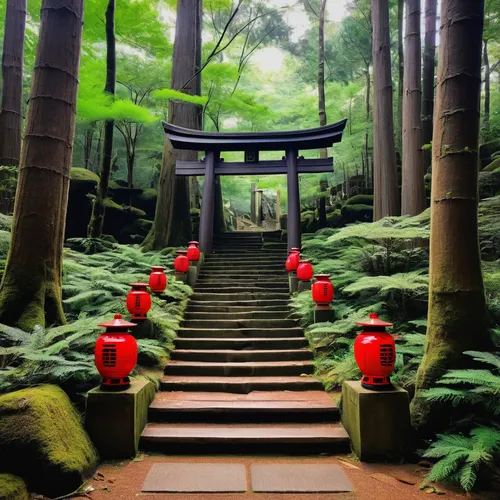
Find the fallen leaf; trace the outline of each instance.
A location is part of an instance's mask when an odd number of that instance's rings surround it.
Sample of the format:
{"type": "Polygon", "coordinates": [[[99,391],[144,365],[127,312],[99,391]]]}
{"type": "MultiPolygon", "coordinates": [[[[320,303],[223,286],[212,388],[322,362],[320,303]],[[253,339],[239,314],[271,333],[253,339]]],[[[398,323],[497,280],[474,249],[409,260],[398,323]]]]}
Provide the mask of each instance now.
{"type": "Polygon", "coordinates": [[[375,474],[371,474],[371,477],[379,481],[389,485],[399,485],[399,481],[395,478],[391,476],[381,473],[373,473],[375,474]]]}
{"type": "Polygon", "coordinates": [[[356,469],[359,470],[360,468],[352,463],[346,460],[341,458],[337,458],[337,460],[341,462],[341,464],[346,466],[347,467],[352,469],[356,469]]]}
{"type": "Polygon", "coordinates": [[[408,474],[407,474],[399,472],[397,473],[393,473],[392,476],[400,482],[404,484],[410,485],[412,486],[416,485],[418,481],[408,474]]]}
{"type": "Polygon", "coordinates": [[[421,466],[422,467],[428,468],[432,468],[434,464],[432,462],[425,460],[420,460],[417,465],[421,466]]]}

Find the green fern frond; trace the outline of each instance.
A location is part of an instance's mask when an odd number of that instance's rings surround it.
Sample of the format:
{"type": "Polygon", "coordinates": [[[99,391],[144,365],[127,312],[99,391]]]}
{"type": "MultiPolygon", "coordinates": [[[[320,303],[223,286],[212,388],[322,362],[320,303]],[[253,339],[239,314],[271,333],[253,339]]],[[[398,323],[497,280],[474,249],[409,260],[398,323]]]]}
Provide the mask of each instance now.
{"type": "Polygon", "coordinates": [[[470,351],[465,351],[464,354],[472,356],[474,360],[485,363],[489,364],[499,369],[500,369],[500,356],[490,352],[470,351]]]}

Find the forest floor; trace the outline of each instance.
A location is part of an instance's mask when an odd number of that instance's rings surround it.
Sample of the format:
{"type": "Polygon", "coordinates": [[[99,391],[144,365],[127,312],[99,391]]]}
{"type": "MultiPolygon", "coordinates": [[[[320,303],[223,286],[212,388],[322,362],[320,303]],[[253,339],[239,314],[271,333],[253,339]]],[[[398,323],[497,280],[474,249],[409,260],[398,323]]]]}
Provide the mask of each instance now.
{"type": "Polygon", "coordinates": [[[429,470],[417,464],[373,464],[361,463],[351,456],[342,455],[336,456],[316,456],[296,457],[274,456],[174,456],[151,454],[141,454],[132,461],[110,462],[102,464],[89,485],[93,490],[89,490],[87,498],[98,500],[110,499],[117,500],[129,500],[140,498],[155,500],[203,500],[207,499],[214,500],[251,499],[258,500],[410,500],[428,498],[430,494],[435,494],[451,500],[469,498],[477,500],[487,500],[485,495],[466,495],[441,486],[432,486],[423,490],[419,488],[429,470]],[[346,474],[354,488],[354,493],[291,494],[237,493],[230,494],[154,493],[141,493],[141,486],[154,463],[221,463],[242,464],[246,466],[248,476],[250,464],[338,464],[346,474]]]}

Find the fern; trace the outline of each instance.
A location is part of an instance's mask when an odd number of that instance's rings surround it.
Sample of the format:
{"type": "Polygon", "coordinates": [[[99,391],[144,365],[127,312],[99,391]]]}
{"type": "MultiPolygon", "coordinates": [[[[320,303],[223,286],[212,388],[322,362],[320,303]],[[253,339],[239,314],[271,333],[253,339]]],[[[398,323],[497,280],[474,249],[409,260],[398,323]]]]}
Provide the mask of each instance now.
{"type": "Polygon", "coordinates": [[[446,481],[452,479],[457,479],[462,488],[468,492],[472,490],[477,482],[478,474],[484,469],[492,469],[500,451],[500,429],[496,427],[475,427],[468,436],[453,434],[439,434],[437,441],[433,443],[423,456],[429,458],[440,458],[427,477],[426,481],[446,481]]]}

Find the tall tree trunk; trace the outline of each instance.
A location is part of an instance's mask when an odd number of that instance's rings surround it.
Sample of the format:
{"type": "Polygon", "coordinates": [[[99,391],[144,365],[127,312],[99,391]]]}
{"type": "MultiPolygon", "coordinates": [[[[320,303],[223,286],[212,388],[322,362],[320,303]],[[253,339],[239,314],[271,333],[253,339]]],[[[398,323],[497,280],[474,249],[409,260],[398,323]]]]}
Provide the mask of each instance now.
{"type": "Polygon", "coordinates": [[[84,154],[84,169],[90,169],[90,159],[92,151],[93,139],[95,131],[93,122],[91,123],[87,129],[85,133],[84,154]]]}
{"type": "Polygon", "coordinates": [[[403,133],[403,99],[404,77],[404,48],[403,31],[404,9],[404,0],[398,0],[398,111],[397,134],[396,133],[397,141],[397,147],[399,152],[402,153],[403,133]]]}
{"type": "Polygon", "coordinates": [[[404,71],[403,126],[402,186],[402,215],[419,215],[425,208],[424,168],[422,147],[421,84],[421,50],[420,21],[421,17],[420,0],[406,0],[405,66],[404,71]]]}
{"type": "Polygon", "coordinates": [[[3,90],[0,117],[0,165],[18,166],[20,161],[21,149],[22,109],[23,71],[25,30],[26,18],[26,0],[7,0],[3,47],[2,66],[3,90]]]}
{"type": "MultiPolygon", "coordinates": [[[[91,218],[88,229],[88,236],[91,238],[98,238],[102,236],[105,213],[105,201],[109,184],[112,160],[114,125],[114,120],[107,120],[104,125],[103,161],[102,163],[99,182],[97,189],[97,194],[93,204],[93,209],[91,218]]],[[[105,92],[114,95],[116,83],[116,50],[115,27],[115,4],[116,0],[108,0],[108,6],[105,14],[106,22],[107,64],[105,92]]]]}
{"type": "Polygon", "coordinates": [[[10,246],[6,268],[0,291],[0,322],[30,331],[36,324],[45,325],[60,324],[65,322],[62,304],[61,280],[63,243],[69,188],[70,171],[74,136],[83,14],[83,0],[42,0],[38,48],[33,74],[30,105],[27,117],[24,144],[21,159],[10,246]]]}
{"type": "Polygon", "coordinates": [[[133,149],[127,156],[127,180],[128,188],[133,188],[133,173],[135,161],[135,152],[133,149]]]}
{"type": "Polygon", "coordinates": [[[489,59],[488,50],[488,40],[484,40],[484,50],[483,55],[484,61],[485,89],[485,100],[484,107],[483,126],[485,130],[486,134],[490,131],[490,113],[491,91],[491,75],[489,59]]]}
{"type": "MultiPolygon", "coordinates": [[[[424,145],[430,144],[432,140],[433,126],[434,100],[434,85],[435,63],[436,39],[437,0],[426,0],[425,5],[425,35],[423,63],[423,76],[422,121],[422,140],[424,145]]],[[[431,166],[432,160],[431,150],[427,149],[424,152],[424,173],[431,166]]]]}
{"type": "Polygon", "coordinates": [[[368,187],[369,179],[370,176],[368,166],[370,164],[369,157],[369,135],[368,124],[370,123],[371,113],[371,83],[370,70],[369,65],[366,69],[365,77],[366,79],[366,99],[365,103],[366,107],[366,113],[365,117],[366,119],[367,127],[365,135],[365,152],[364,150],[365,157],[366,173],[366,177],[365,186],[368,187]]]}
{"type": "Polygon", "coordinates": [[[387,216],[398,215],[398,186],[396,156],[394,140],[393,105],[393,92],[391,74],[389,23],[389,13],[388,0],[372,0],[373,47],[374,125],[373,153],[374,159],[374,221],[387,216]]]}
{"type": "Polygon", "coordinates": [[[480,123],[481,53],[484,12],[484,0],[441,0],[441,33],[438,62],[438,77],[433,147],[432,216],[431,220],[429,309],[425,353],[417,374],[416,397],[412,403],[412,420],[417,429],[439,431],[439,422],[446,417],[435,402],[431,405],[419,396],[422,390],[433,387],[446,370],[466,366],[467,362],[463,352],[469,350],[486,351],[493,348],[486,324],[486,309],[478,237],[478,142],[480,123]]]}
{"type": "Polygon", "coordinates": [[[224,207],[222,193],[221,176],[216,176],[215,185],[215,198],[214,221],[214,233],[219,234],[226,231],[226,227],[224,213],[224,207]]]}
{"type": "MultiPolygon", "coordinates": [[[[192,237],[190,214],[189,182],[187,177],[175,176],[175,167],[177,160],[194,161],[198,160],[198,152],[174,150],[169,140],[165,137],[165,143],[160,178],[158,199],[153,227],[144,242],[144,248],[149,249],[161,249],[167,246],[174,246],[185,245],[192,237]]],[[[201,0],[177,0],[177,17],[173,59],[171,89],[180,90],[191,95],[199,95],[201,85],[200,75],[196,78],[192,78],[197,72],[201,65],[201,53],[200,46],[202,21],[201,10],[201,0]]],[[[174,102],[170,100],[168,110],[168,119],[169,123],[188,128],[200,130],[202,110],[200,106],[183,102],[174,102]]]]}
{"type": "MultiPolygon", "coordinates": [[[[326,0],[322,0],[319,13],[319,32],[318,55],[318,98],[319,120],[320,126],[325,126],[327,123],[325,89],[325,45],[324,38],[325,20],[326,0]]],[[[327,158],[328,154],[328,150],[324,148],[320,150],[320,158],[327,158]]]]}

